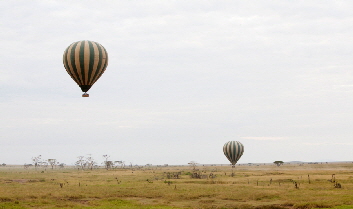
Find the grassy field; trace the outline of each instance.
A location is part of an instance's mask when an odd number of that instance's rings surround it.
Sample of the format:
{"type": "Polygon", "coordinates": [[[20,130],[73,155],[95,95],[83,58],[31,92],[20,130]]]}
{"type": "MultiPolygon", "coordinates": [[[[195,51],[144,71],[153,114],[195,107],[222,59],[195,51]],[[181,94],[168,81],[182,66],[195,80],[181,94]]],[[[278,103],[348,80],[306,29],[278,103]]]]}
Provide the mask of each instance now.
{"type": "Polygon", "coordinates": [[[193,168],[186,166],[155,167],[138,169],[117,169],[113,170],[97,169],[84,171],[73,168],[60,169],[40,168],[36,170],[34,168],[26,169],[8,166],[0,168],[0,208],[95,208],[99,209],[108,208],[166,208],[259,208],[269,209],[290,208],[335,208],[340,209],[353,208],[353,163],[327,163],[323,164],[289,164],[278,167],[274,165],[236,166],[233,177],[231,166],[197,166],[198,172],[202,178],[192,178],[193,168]],[[342,188],[334,188],[338,186],[338,182],[342,188]]]}

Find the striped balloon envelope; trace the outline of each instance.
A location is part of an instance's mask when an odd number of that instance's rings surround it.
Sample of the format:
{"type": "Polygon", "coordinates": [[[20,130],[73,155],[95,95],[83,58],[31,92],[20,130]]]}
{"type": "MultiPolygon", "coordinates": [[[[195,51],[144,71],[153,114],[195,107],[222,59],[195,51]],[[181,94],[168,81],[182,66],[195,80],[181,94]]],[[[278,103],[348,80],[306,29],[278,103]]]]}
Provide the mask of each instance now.
{"type": "Polygon", "coordinates": [[[79,86],[84,93],[82,97],[88,97],[87,91],[91,88],[94,83],[99,79],[106,69],[108,64],[108,54],[106,50],[102,45],[98,43],[93,41],[84,40],[82,41],[75,42],[68,46],[64,52],[63,59],[64,66],[66,70],[71,77],[79,86]]]}
{"type": "Polygon", "coordinates": [[[243,144],[238,141],[230,141],[226,143],[225,143],[223,147],[223,151],[228,160],[230,161],[233,166],[234,167],[237,162],[243,154],[244,150],[244,148],[243,144]]]}

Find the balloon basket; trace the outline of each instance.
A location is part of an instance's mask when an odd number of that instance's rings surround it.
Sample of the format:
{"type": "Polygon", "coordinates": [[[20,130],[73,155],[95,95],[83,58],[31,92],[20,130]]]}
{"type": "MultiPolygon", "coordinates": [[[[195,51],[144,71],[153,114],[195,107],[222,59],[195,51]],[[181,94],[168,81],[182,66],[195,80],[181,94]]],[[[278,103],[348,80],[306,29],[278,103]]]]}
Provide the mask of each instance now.
{"type": "Polygon", "coordinates": [[[85,93],[81,95],[83,96],[81,97],[89,97],[89,94],[85,93]]]}

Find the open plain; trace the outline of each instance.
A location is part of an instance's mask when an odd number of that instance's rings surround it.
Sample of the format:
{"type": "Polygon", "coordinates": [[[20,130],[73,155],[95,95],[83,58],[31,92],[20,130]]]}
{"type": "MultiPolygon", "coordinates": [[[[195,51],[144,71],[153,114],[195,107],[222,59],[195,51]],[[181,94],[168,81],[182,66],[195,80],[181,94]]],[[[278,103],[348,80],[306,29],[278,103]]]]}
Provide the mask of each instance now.
{"type": "Polygon", "coordinates": [[[308,208],[353,208],[353,162],[335,163],[325,163],[316,164],[300,163],[285,164],[279,167],[271,164],[260,164],[238,165],[232,170],[231,166],[199,165],[194,169],[189,166],[157,166],[133,168],[132,167],[118,168],[108,170],[101,168],[90,170],[81,170],[75,167],[59,168],[25,168],[18,166],[5,166],[0,168],[0,208],[152,208],[264,208],[268,209],[291,208],[303,209],[308,208]]]}

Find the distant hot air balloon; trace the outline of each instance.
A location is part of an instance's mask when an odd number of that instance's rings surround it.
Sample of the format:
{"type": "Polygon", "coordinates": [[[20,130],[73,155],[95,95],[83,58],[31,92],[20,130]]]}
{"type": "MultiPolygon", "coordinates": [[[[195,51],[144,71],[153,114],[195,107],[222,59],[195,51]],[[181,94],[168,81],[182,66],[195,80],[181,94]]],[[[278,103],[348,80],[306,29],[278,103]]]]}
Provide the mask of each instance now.
{"type": "Polygon", "coordinates": [[[225,143],[223,147],[223,151],[225,155],[231,163],[233,168],[237,162],[243,154],[244,150],[244,148],[243,144],[237,141],[230,141],[226,143],[225,143]]]}
{"type": "Polygon", "coordinates": [[[106,50],[103,46],[96,42],[85,40],[82,41],[74,42],[64,51],[63,60],[64,66],[66,70],[71,77],[79,86],[84,94],[81,96],[85,97],[90,96],[86,93],[105,71],[108,64],[108,55],[106,50]]]}

